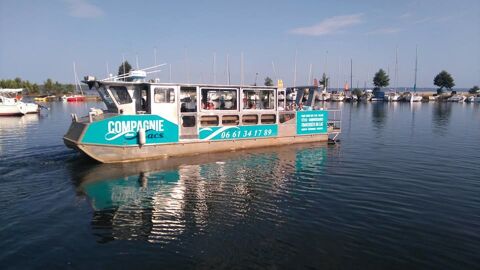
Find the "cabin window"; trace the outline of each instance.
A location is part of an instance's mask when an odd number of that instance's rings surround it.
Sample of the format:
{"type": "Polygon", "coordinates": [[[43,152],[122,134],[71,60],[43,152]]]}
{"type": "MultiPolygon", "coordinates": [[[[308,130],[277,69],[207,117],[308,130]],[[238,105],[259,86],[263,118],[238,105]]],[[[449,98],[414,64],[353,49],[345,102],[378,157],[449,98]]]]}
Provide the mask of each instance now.
{"type": "Polygon", "coordinates": [[[257,90],[247,89],[243,91],[243,109],[269,110],[273,110],[274,108],[275,99],[274,90],[257,90]]]}
{"type": "Polygon", "coordinates": [[[196,117],[194,116],[182,116],[182,127],[195,127],[196,125],[196,117]]]}
{"type": "Polygon", "coordinates": [[[276,115],[274,114],[265,114],[261,115],[261,123],[264,124],[275,124],[276,122],[276,115]]]}
{"type": "Polygon", "coordinates": [[[239,116],[237,115],[226,115],[222,116],[222,125],[227,126],[238,125],[239,123],[239,116]]]}
{"type": "Polygon", "coordinates": [[[202,116],[200,122],[201,122],[201,126],[218,126],[219,124],[219,117],[214,115],[208,115],[206,116],[202,116]]]}
{"type": "Polygon", "coordinates": [[[117,102],[119,104],[127,104],[132,102],[132,99],[129,93],[128,92],[126,87],[120,86],[114,86],[109,88],[111,92],[113,97],[117,102]]]}
{"type": "Polygon", "coordinates": [[[202,96],[202,110],[237,110],[237,89],[220,89],[206,88],[202,88],[201,92],[202,96]]]}
{"type": "Polygon", "coordinates": [[[180,91],[181,112],[197,112],[197,95],[196,88],[194,87],[182,87],[181,86],[180,91]]]}
{"type": "Polygon", "coordinates": [[[173,103],[175,102],[175,98],[174,89],[172,88],[164,88],[156,87],[154,90],[154,99],[155,103],[173,103]]]}
{"type": "Polygon", "coordinates": [[[258,124],[258,115],[243,115],[242,118],[242,124],[245,125],[254,125],[258,124]]]}
{"type": "Polygon", "coordinates": [[[279,117],[279,121],[280,123],[284,123],[291,120],[295,118],[295,113],[283,113],[285,114],[280,114],[279,117]]]}

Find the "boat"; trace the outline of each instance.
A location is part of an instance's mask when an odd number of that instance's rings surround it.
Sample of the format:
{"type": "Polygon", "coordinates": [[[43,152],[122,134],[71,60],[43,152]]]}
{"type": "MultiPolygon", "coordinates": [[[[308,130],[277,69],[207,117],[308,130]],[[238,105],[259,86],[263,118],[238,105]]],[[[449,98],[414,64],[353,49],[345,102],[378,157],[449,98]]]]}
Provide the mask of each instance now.
{"type": "Polygon", "coordinates": [[[396,102],[401,100],[401,95],[397,92],[390,92],[384,96],[385,100],[385,101],[392,102],[396,102]]]}
{"type": "Polygon", "coordinates": [[[373,97],[372,95],[371,101],[384,101],[385,97],[385,92],[378,90],[373,92],[373,97]]]}
{"type": "Polygon", "coordinates": [[[71,96],[67,96],[66,99],[67,102],[81,102],[85,101],[85,96],[83,95],[69,95],[71,96]]]}
{"type": "Polygon", "coordinates": [[[373,90],[369,89],[366,89],[361,97],[360,96],[360,101],[371,101],[371,100],[373,96],[373,90]]]}
{"type": "Polygon", "coordinates": [[[97,80],[95,77],[87,76],[84,81],[90,88],[97,90],[107,109],[92,109],[87,116],[82,117],[72,114],[72,123],[63,138],[65,145],[87,155],[93,159],[103,163],[113,163],[126,162],[202,154],[298,143],[334,141],[341,131],[341,112],[337,110],[324,110],[315,105],[314,98],[321,90],[314,86],[298,88],[281,88],[277,86],[262,86],[168,83],[149,82],[143,79],[124,81],[112,79],[97,80]],[[209,108],[205,105],[211,92],[215,92],[220,98],[227,94],[232,95],[233,106],[209,108]],[[247,98],[247,94],[253,92],[260,96],[267,96],[272,98],[258,101],[263,103],[262,107],[254,109],[246,108],[243,100],[247,98]],[[186,108],[179,97],[187,90],[199,105],[193,110],[185,111],[180,108],[186,108]],[[285,96],[294,91],[297,97],[293,104],[281,109],[277,96],[285,96]],[[140,100],[144,92],[146,97],[144,107],[140,100]]]}
{"type": "MultiPolygon", "coordinates": [[[[68,102],[84,102],[86,99],[86,97],[85,97],[79,80],[76,72],[76,68],[75,63],[73,63],[73,67],[75,84],[75,92],[81,94],[74,94],[64,97],[66,98],[62,97],[62,100],[65,100],[68,102]]],[[[133,77],[137,74],[133,74],[133,70],[132,72],[132,77],[133,77]]]]}
{"type": "Polygon", "coordinates": [[[465,101],[472,103],[476,102],[480,102],[480,94],[476,94],[478,95],[472,95],[468,97],[465,101]]]}
{"type": "Polygon", "coordinates": [[[421,102],[423,98],[422,96],[418,94],[416,90],[417,86],[417,75],[418,57],[418,51],[416,46],[415,63],[415,69],[414,82],[413,93],[409,93],[406,97],[406,101],[413,102],[421,102]]]}
{"type": "Polygon", "coordinates": [[[21,116],[26,114],[35,113],[39,113],[39,108],[38,104],[33,103],[23,102],[20,94],[24,89],[0,89],[0,116],[21,116]]]}
{"type": "Polygon", "coordinates": [[[342,102],[345,100],[345,97],[344,93],[333,92],[332,94],[331,92],[330,99],[331,101],[342,102]]]}
{"type": "Polygon", "coordinates": [[[463,95],[459,94],[455,94],[453,95],[449,98],[446,100],[449,102],[464,102],[466,99],[467,98],[463,95]]]}

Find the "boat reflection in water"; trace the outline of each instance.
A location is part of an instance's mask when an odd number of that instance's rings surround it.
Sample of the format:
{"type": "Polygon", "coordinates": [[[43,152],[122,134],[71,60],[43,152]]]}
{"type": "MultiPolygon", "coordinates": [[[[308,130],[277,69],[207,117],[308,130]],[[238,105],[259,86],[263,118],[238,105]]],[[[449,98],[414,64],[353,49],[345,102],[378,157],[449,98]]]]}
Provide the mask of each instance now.
{"type": "Polygon", "coordinates": [[[181,237],[202,234],[212,230],[217,231],[253,220],[257,218],[263,219],[278,220],[285,207],[281,205],[282,198],[290,198],[297,192],[303,192],[303,183],[291,179],[300,173],[319,175],[323,173],[327,152],[333,148],[318,144],[284,146],[276,149],[261,149],[242,152],[220,153],[195,157],[152,161],[127,164],[100,164],[85,173],[77,181],[77,188],[80,194],[86,195],[94,210],[92,225],[93,233],[98,237],[97,242],[106,242],[114,240],[142,240],[154,243],[168,243],[181,237]]]}

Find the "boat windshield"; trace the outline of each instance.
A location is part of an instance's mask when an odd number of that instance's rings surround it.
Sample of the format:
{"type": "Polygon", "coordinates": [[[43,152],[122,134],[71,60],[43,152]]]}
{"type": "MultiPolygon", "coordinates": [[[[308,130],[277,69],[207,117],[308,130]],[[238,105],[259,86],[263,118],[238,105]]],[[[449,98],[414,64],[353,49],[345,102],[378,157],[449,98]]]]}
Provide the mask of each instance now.
{"type": "Polygon", "coordinates": [[[98,90],[99,94],[106,106],[109,111],[115,111],[117,108],[112,98],[109,93],[106,89],[105,87],[99,87],[98,90]]]}
{"type": "Polygon", "coordinates": [[[127,87],[119,86],[112,86],[114,87],[110,87],[109,89],[112,94],[113,98],[117,101],[118,104],[125,104],[132,103],[132,99],[126,88],[127,87]]]}

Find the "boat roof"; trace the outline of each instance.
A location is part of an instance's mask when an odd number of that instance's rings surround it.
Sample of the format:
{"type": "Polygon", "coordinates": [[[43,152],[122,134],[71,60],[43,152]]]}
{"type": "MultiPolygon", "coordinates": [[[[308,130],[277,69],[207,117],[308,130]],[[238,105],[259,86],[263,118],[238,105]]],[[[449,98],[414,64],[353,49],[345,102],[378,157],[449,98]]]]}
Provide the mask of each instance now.
{"type": "Polygon", "coordinates": [[[268,89],[275,89],[280,88],[277,86],[252,85],[228,84],[213,84],[191,83],[165,83],[145,81],[124,81],[116,80],[118,81],[108,80],[97,80],[93,81],[84,80],[83,82],[89,85],[90,89],[96,82],[100,85],[147,85],[170,86],[193,87],[201,87],[224,88],[233,88],[268,89]]]}
{"type": "Polygon", "coordinates": [[[2,88],[4,89],[0,89],[0,94],[3,93],[18,93],[23,91],[23,88],[17,88],[15,89],[11,88],[13,89],[6,88],[2,88]]]}

